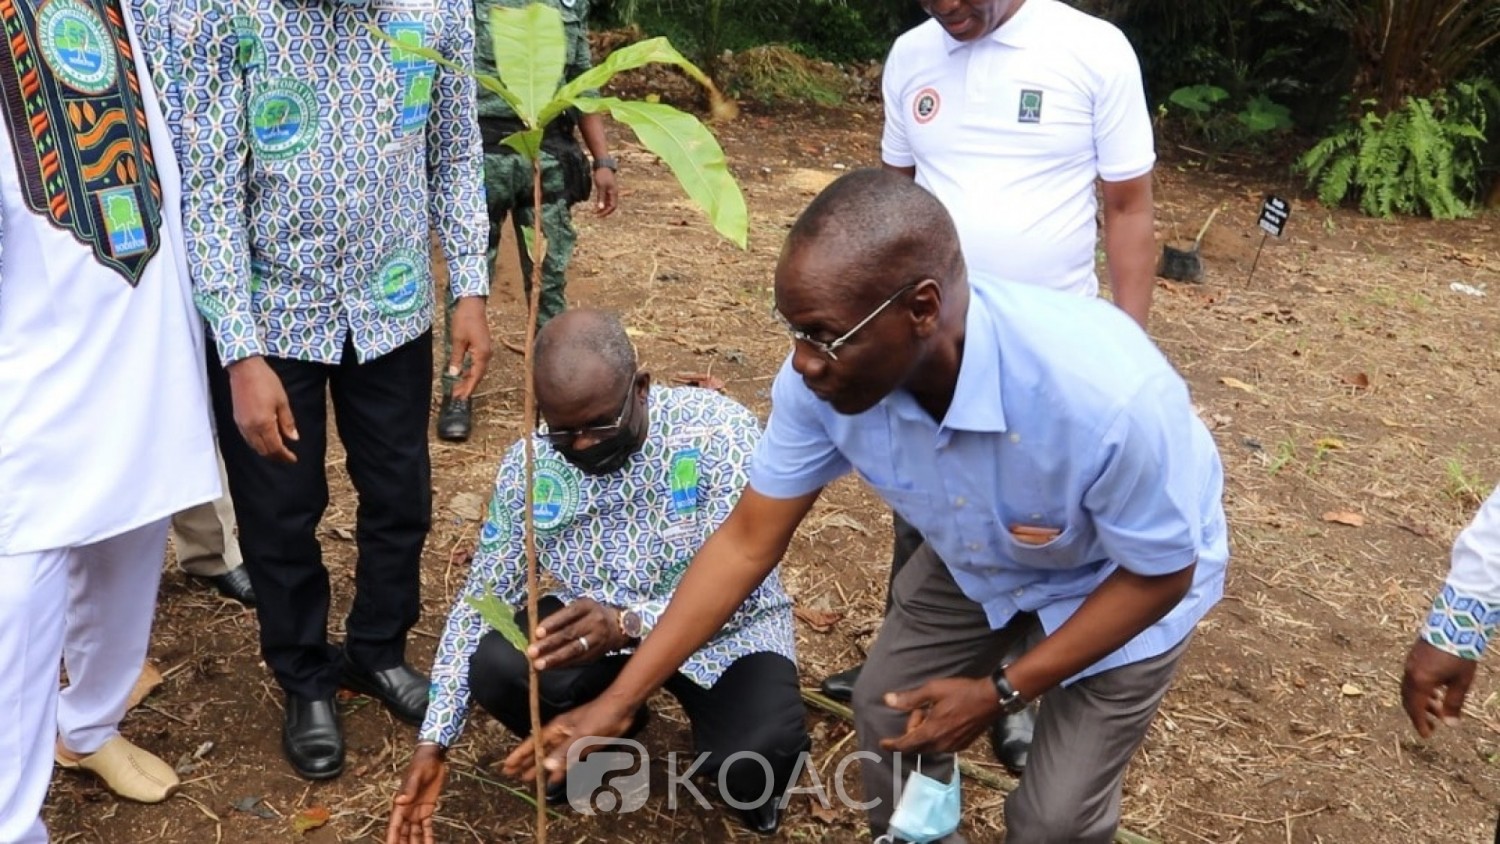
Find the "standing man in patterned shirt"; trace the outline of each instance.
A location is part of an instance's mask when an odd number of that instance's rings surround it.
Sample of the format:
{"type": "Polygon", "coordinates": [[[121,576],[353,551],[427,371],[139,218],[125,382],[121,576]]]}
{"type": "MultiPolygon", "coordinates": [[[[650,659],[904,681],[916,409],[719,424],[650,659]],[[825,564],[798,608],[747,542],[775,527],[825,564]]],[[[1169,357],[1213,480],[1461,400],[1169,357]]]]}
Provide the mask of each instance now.
{"type": "Polygon", "coordinates": [[[474,358],[466,389],[479,379],[489,358],[480,145],[472,81],[398,45],[425,45],[461,67],[473,63],[471,6],[462,0],[183,0],[171,22],[184,56],[180,91],[186,222],[196,299],[214,340],[209,367],[220,442],[242,531],[242,550],[257,595],[262,654],[286,694],[283,749],[296,772],[310,779],[335,777],[343,770],[344,740],[333,699],[339,686],[376,696],[400,719],[419,724],[426,711],[428,679],[405,662],[406,636],[420,613],[420,559],[432,514],[427,436],[432,372],[430,229],[438,230],[450,273],[455,354],[474,358]],[[329,581],[316,531],[328,501],[326,409],[330,399],[357,498],[355,592],[341,649],[328,640],[329,581]],[[377,38],[369,29],[380,29],[398,44],[377,38]]]}
{"type": "MultiPolygon", "coordinates": [[[[194,506],[174,515],[171,522],[171,536],[179,567],[185,576],[208,584],[220,595],[248,607],[255,605],[255,595],[243,562],[237,537],[234,511],[221,459],[220,476],[225,493],[214,501],[194,506]]],[[[179,79],[181,72],[181,53],[174,37],[172,22],[177,0],[135,0],[127,5],[131,22],[140,42],[171,133],[174,152],[181,158],[179,79]]]]}
{"type": "MultiPolygon", "coordinates": [[[[543,197],[540,213],[547,250],[542,263],[542,286],[538,316],[538,328],[565,309],[566,271],[578,236],[571,220],[571,205],[589,198],[592,181],[596,215],[603,217],[613,213],[617,205],[616,161],[609,153],[602,114],[581,114],[570,109],[547,126],[542,149],[543,197]],[[580,133],[592,160],[591,168],[578,141],[580,133]]],[[[484,140],[484,177],[489,220],[487,261],[493,271],[506,217],[511,216],[520,258],[526,301],[530,300],[532,264],[522,231],[533,228],[535,220],[533,168],[529,160],[500,141],[524,128],[510,106],[493,91],[478,89],[478,112],[484,140]]],[[[492,8],[518,8],[540,1],[557,9],[563,20],[566,43],[565,81],[570,81],[592,67],[587,28],[590,0],[474,0],[476,43],[475,66],[486,73],[498,73],[489,25],[492,8]]],[[[450,362],[443,378],[443,395],[437,422],[437,436],[446,441],[466,441],[472,430],[471,390],[462,387],[473,379],[461,379],[466,367],[463,357],[454,354],[445,333],[445,355],[450,362]]]]}
{"type": "MultiPolygon", "coordinates": [[[[433,667],[433,698],[392,816],[388,840],[414,841],[430,822],[445,775],[445,753],[461,733],[471,696],[518,736],[529,734],[528,656],[542,673],[542,712],[545,720],[592,700],[612,682],[668,603],[689,560],[737,501],[760,430],[756,418],[733,400],[696,388],[652,388],[617,317],[596,311],[571,310],[549,323],[536,340],[536,390],[545,426],[537,433],[534,507],[539,563],[561,586],[540,605],[539,638],[524,655],[486,625],[468,599],[492,595],[508,605],[523,605],[526,593],[524,536],[525,476],[524,443],[515,443],[502,462],[470,577],[449,618],[433,667]]],[[[665,685],[689,714],[697,753],[708,755],[698,772],[717,777],[725,797],[754,831],[770,834],[779,826],[778,804],[794,773],[798,756],[809,747],[796,671],[791,604],[774,571],[704,646],[693,653],[665,685]],[[720,763],[737,752],[757,755],[738,758],[723,772],[720,763]]],[[[645,707],[637,712],[635,732],[644,725],[645,707]]]]}

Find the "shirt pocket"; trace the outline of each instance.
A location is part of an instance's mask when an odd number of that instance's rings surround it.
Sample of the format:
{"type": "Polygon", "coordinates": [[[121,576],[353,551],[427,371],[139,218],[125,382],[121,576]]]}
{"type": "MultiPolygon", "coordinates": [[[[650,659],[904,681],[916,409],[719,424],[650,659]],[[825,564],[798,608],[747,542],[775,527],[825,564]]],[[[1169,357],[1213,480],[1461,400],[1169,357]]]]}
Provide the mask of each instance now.
{"type": "Polygon", "coordinates": [[[1075,522],[1064,527],[1057,536],[1041,545],[1019,541],[1009,532],[1010,524],[998,525],[997,536],[1000,552],[1011,561],[1024,568],[1060,570],[1082,567],[1094,561],[1089,559],[1093,533],[1080,523],[1075,522]]]}

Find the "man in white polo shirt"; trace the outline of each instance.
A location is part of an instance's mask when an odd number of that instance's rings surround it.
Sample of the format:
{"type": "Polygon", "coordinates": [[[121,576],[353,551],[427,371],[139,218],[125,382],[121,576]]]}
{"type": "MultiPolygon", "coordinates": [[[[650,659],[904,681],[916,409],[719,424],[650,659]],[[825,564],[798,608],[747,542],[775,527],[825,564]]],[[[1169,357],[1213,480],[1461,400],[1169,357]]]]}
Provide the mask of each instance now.
{"type": "Polygon", "coordinates": [[[146,652],[170,515],[218,496],[199,317],[192,304],[180,238],[179,183],[173,151],[142,51],[119,0],[16,0],[0,12],[7,37],[0,41],[0,152],[0,761],[0,841],[34,844],[48,840],[40,815],[54,761],[98,773],[116,793],[142,800],[164,799],[177,784],[171,767],[119,736],[117,727],[146,652]],[[60,660],[65,661],[71,685],[58,694],[60,660]]]}
{"type": "MultiPolygon", "coordinates": [[[[941,200],[957,224],[965,259],[974,283],[1016,282],[1096,296],[1096,182],[1102,183],[1106,253],[1113,302],[1145,328],[1154,284],[1154,242],[1151,175],[1156,155],[1137,57],[1123,34],[1112,25],[1054,0],[918,0],[931,19],[898,38],[884,66],[885,119],[881,158],[886,168],[906,174],[941,200]]],[[[992,740],[999,760],[1016,773],[1024,768],[1034,720],[1029,709],[998,723],[992,740]]],[[[896,514],[891,582],[922,539],[896,514]]],[[[823,687],[831,697],[848,700],[859,671],[857,667],[828,678],[823,687]]]]}
{"type": "Polygon", "coordinates": [[[1106,254],[1114,302],[1145,327],[1150,306],[1155,263],[1151,179],[1156,154],[1137,56],[1122,33],[1112,25],[1054,0],[920,0],[931,19],[897,39],[884,68],[885,121],[881,158],[887,167],[908,174],[942,201],[956,221],[966,262],[975,276],[1095,295],[1096,181],[1102,183],[1106,254]]]}

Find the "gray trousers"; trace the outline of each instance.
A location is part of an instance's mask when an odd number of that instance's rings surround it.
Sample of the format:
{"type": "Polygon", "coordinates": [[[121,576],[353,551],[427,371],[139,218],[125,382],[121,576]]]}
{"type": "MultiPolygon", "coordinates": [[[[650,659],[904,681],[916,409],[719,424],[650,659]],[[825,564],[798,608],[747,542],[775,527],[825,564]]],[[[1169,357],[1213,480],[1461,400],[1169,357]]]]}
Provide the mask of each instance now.
{"type": "MultiPolygon", "coordinates": [[[[1024,777],[1005,803],[1006,842],[1014,844],[1109,844],[1119,823],[1122,781],[1127,764],[1145,737],[1190,636],[1161,656],[1113,669],[1046,693],[1024,777]]],[[[982,607],[964,595],[930,545],[923,544],[908,560],[893,584],[891,606],[855,688],[853,703],[860,750],[879,758],[863,757],[861,767],[865,801],[879,800],[868,812],[873,835],[884,835],[901,782],[918,763],[925,775],[946,782],[952,775],[953,755],[939,754],[900,758],[879,748],[880,740],[904,734],[907,715],[883,705],[885,693],[915,688],[932,679],[956,676],[987,676],[995,672],[1008,648],[1040,627],[1034,614],[1020,615],[1002,630],[991,630],[982,607]]]]}

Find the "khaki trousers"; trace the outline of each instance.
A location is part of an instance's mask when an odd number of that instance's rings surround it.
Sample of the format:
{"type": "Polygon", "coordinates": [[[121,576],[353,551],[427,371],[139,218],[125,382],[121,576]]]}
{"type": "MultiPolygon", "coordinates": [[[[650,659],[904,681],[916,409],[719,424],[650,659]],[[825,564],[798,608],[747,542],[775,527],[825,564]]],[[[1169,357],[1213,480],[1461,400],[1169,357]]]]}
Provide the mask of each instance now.
{"type": "Polygon", "coordinates": [[[221,457],[218,462],[223,495],[217,500],[200,504],[177,513],[171,519],[172,541],[179,567],[185,574],[201,577],[215,577],[239,567],[243,561],[236,533],[236,522],[223,462],[221,457]]]}

